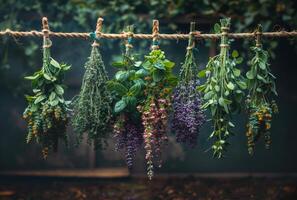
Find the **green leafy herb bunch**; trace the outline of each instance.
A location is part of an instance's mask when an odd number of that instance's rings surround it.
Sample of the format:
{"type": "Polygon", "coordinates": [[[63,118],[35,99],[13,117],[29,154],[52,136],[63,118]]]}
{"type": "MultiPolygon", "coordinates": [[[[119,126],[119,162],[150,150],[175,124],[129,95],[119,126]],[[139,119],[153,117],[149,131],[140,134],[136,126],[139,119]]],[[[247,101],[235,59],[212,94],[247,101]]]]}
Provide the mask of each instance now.
{"type": "Polygon", "coordinates": [[[132,168],[134,158],[137,151],[141,146],[143,142],[143,126],[141,120],[141,115],[137,109],[137,105],[139,105],[143,100],[144,95],[143,91],[144,87],[144,82],[142,79],[146,74],[141,68],[141,61],[137,61],[136,56],[131,53],[132,49],[132,39],[131,35],[133,30],[133,26],[128,26],[126,31],[130,35],[125,43],[125,52],[123,56],[122,60],[113,63],[112,65],[118,69],[116,73],[114,78],[108,82],[108,86],[111,91],[114,101],[114,112],[113,127],[114,137],[116,140],[116,150],[118,151],[123,150],[125,154],[127,166],[130,168],[132,168]]]}
{"type": "Polygon", "coordinates": [[[216,157],[221,158],[228,144],[228,139],[232,133],[232,129],[234,126],[231,120],[232,120],[233,113],[237,112],[241,110],[242,98],[245,90],[247,86],[244,78],[241,74],[240,70],[236,68],[236,65],[240,63],[243,59],[238,57],[238,52],[233,50],[231,58],[229,51],[230,40],[227,37],[230,26],[230,18],[220,19],[221,25],[217,24],[215,26],[216,33],[217,32],[221,31],[221,35],[220,54],[210,58],[205,70],[199,72],[199,77],[206,77],[206,81],[205,84],[198,87],[199,90],[204,93],[204,105],[201,107],[210,109],[213,123],[213,131],[210,136],[210,138],[214,138],[215,140],[212,146],[213,154],[216,157]]]}
{"type": "Polygon", "coordinates": [[[108,136],[111,131],[112,105],[112,100],[110,92],[107,86],[108,76],[100,53],[99,48],[95,41],[92,46],[91,54],[88,60],[85,64],[85,75],[84,73],[81,89],[78,95],[73,102],[73,115],[72,124],[75,130],[78,134],[79,143],[82,138],[84,133],[88,133],[88,142],[93,143],[95,149],[102,148],[106,145],[106,141],[108,136]]]}
{"type": "MultiPolygon", "coordinates": [[[[265,145],[267,149],[270,147],[271,141],[270,131],[273,114],[277,113],[278,109],[275,100],[272,99],[277,95],[275,83],[275,76],[271,72],[268,62],[268,51],[263,50],[262,46],[259,42],[259,37],[257,40],[256,46],[252,47],[251,49],[254,54],[254,56],[251,61],[251,68],[246,74],[248,81],[249,94],[246,103],[249,117],[249,121],[247,125],[247,130],[246,134],[248,141],[248,150],[249,154],[253,154],[255,144],[261,137],[265,137],[265,145]]],[[[261,26],[258,27],[260,30],[261,26]]]]}
{"type": "Polygon", "coordinates": [[[64,75],[66,71],[70,69],[70,66],[65,64],[60,64],[50,56],[50,49],[51,43],[50,38],[44,37],[43,60],[42,68],[31,76],[24,77],[26,79],[31,81],[34,95],[27,95],[26,97],[28,105],[23,114],[23,118],[28,122],[28,129],[27,140],[28,144],[34,137],[37,142],[41,144],[42,148],[43,157],[46,158],[50,149],[56,151],[58,147],[58,140],[61,139],[67,143],[66,129],[68,121],[68,117],[67,113],[69,101],[65,101],[63,96],[65,86],[63,85],[64,75]]]}

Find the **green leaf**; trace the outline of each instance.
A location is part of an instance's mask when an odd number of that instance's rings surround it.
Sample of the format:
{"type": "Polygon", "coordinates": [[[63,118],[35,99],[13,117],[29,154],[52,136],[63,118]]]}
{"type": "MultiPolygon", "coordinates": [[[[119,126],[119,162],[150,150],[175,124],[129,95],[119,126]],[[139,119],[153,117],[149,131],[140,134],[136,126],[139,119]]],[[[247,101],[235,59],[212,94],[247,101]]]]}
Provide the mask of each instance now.
{"type": "Polygon", "coordinates": [[[129,75],[129,73],[125,71],[118,71],[115,75],[116,80],[121,81],[126,81],[128,79],[129,75]]]}
{"type": "Polygon", "coordinates": [[[220,87],[217,85],[215,85],[215,89],[217,93],[218,92],[220,91],[220,87]]]}
{"type": "Polygon", "coordinates": [[[49,102],[49,103],[51,106],[55,106],[59,103],[59,99],[57,98],[54,100],[49,102]]]}
{"type": "Polygon", "coordinates": [[[62,70],[65,71],[69,70],[71,67],[71,65],[62,64],[61,67],[62,70]]]}
{"type": "Polygon", "coordinates": [[[224,109],[226,113],[229,113],[229,110],[227,104],[231,103],[230,102],[230,101],[225,99],[222,97],[220,97],[219,100],[219,105],[221,105],[224,109]]]}
{"type": "Polygon", "coordinates": [[[40,77],[41,75],[40,71],[39,73],[34,73],[34,75],[32,76],[28,76],[24,77],[25,79],[30,80],[34,80],[40,77]]]}
{"type": "Polygon", "coordinates": [[[41,95],[39,96],[35,99],[34,104],[37,104],[44,100],[46,97],[45,95],[41,95]]]}
{"type": "Polygon", "coordinates": [[[251,80],[255,78],[254,73],[253,75],[252,71],[248,71],[246,74],[246,77],[251,80]]]}
{"type": "Polygon", "coordinates": [[[158,62],[153,65],[153,66],[158,69],[163,70],[165,70],[165,66],[162,62],[158,62]]]}
{"type": "Polygon", "coordinates": [[[44,73],[43,75],[45,79],[50,80],[48,81],[52,81],[52,79],[48,74],[44,73]]]}
{"type": "Polygon", "coordinates": [[[112,65],[113,67],[120,68],[125,68],[126,66],[124,62],[118,61],[120,62],[113,62],[112,65]]]}
{"type": "Polygon", "coordinates": [[[141,85],[138,83],[134,84],[129,90],[129,94],[135,96],[139,94],[141,90],[141,85]]]}
{"type": "Polygon", "coordinates": [[[199,71],[198,76],[199,78],[203,78],[206,77],[206,69],[199,71]]]}
{"type": "Polygon", "coordinates": [[[239,69],[235,68],[234,67],[233,72],[234,76],[239,77],[241,73],[241,71],[239,69]]]}
{"type": "Polygon", "coordinates": [[[267,83],[267,82],[262,76],[258,74],[257,77],[257,79],[263,81],[261,82],[267,83]]]}
{"type": "Polygon", "coordinates": [[[166,60],[165,59],[164,64],[167,69],[172,69],[175,65],[175,63],[168,60],[166,60]]]}
{"type": "Polygon", "coordinates": [[[265,63],[260,61],[259,63],[259,67],[263,70],[267,69],[266,68],[266,64],[265,63]]]}
{"type": "Polygon", "coordinates": [[[56,98],[56,93],[55,92],[51,92],[50,97],[49,95],[49,100],[52,101],[56,98]]]}
{"type": "Polygon", "coordinates": [[[233,58],[237,58],[239,55],[238,51],[237,50],[233,50],[232,52],[232,56],[233,58]]]}
{"type": "Polygon", "coordinates": [[[240,88],[244,90],[247,89],[247,85],[246,82],[242,81],[238,81],[240,82],[237,82],[237,84],[240,88]]]}
{"type": "Polygon", "coordinates": [[[114,112],[117,113],[118,113],[125,109],[127,105],[125,100],[121,99],[120,101],[116,102],[114,109],[114,112]]]}
{"type": "Polygon", "coordinates": [[[238,57],[236,60],[236,64],[241,64],[243,61],[243,57],[238,57]]]}
{"type": "Polygon", "coordinates": [[[163,77],[163,72],[162,74],[160,70],[154,70],[152,76],[154,81],[157,82],[161,81],[163,77]]]}
{"type": "Polygon", "coordinates": [[[55,85],[55,90],[58,95],[63,95],[64,94],[64,90],[62,86],[60,85],[55,85]]]}
{"type": "Polygon", "coordinates": [[[136,71],[136,75],[140,77],[143,77],[148,75],[148,74],[147,70],[143,69],[140,69],[136,71]]]}
{"type": "Polygon", "coordinates": [[[231,82],[230,81],[227,85],[227,86],[230,90],[234,90],[235,87],[233,83],[231,82]]]}
{"type": "Polygon", "coordinates": [[[52,58],[51,59],[50,64],[56,68],[61,69],[61,67],[59,63],[57,61],[52,58]]]}
{"type": "Polygon", "coordinates": [[[140,67],[142,63],[141,61],[136,61],[134,64],[135,67],[140,67]]]}
{"type": "Polygon", "coordinates": [[[109,89],[110,90],[116,92],[118,95],[123,96],[126,94],[127,94],[128,90],[124,85],[118,82],[114,81],[109,81],[108,80],[107,85],[109,89]]]}
{"type": "Polygon", "coordinates": [[[204,96],[205,101],[206,100],[211,99],[214,93],[212,92],[214,91],[211,91],[207,92],[204,96]]]}
{"type": "Polygon", "coordinates": [[[125,97],[124,101],[126,102],[127,106],[134,107],[135,108],[137,101],[136,97],[132,96],[129,96],[125,97]]]}

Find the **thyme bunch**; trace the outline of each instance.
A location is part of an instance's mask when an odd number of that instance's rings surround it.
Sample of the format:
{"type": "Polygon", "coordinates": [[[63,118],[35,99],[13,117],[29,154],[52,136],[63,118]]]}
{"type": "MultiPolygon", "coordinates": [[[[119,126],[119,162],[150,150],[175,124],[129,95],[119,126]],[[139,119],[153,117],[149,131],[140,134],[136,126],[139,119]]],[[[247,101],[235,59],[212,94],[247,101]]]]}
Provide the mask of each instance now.
{"type": "Polygon", "coordinates": [[[64,74],[71,67],[65,64],[60,64],[51,57],[50,52],[50,48],[51,43],[50,39],[45,37],[43,43],[44,46],[43,51],[43,63],[42,68],[31,76],[24,77],[26,79],[31,81],[34,95],[26,95],[28,105],[23,114],[23,118],[27,121],[28,125],[27,143],[28,143],[35,138],[37,143],[41,143],[43,156],[46,159],[49,150],[57,151],[59,139],[62,139],[67,145],[67,140],[66,129],[69,117],[68,117],[67,113],[69,101],[65,101],[63,96],[65,87],[63,84],[64,74]]]}
{"type": "MultiPolygon", "coordinates": [[[[179,78],[179,82],[174,92],[173,99],[173,110],[172,125],[172,129],[176,134],[176,138],[177,142],[188,144],[191,147],[195,147],[197,143],[197,138],[200,128],[205,121],[205,117],[202,109],[201,108],[202,103],[200,94],[196,89],[197,86],[199,86],[199,81],[197,78],[197,69],[198,67],[195,60],[193,49],[195,44],[193,36],[191,34],[189,41],[185,60],[182,66],[179,78]]],[[[195,23],[191,23],[191,32],[195,31],[195,23]]]]}
{"type": "Polygon", "coordinates": [[[167,142],[168,139],[167,134],[167,128],[169,112],[171,109],[171,97],[173,89],[177,82],[177,78],[173,75],[172,70],[175,64],[167,59],[166,58],[164,52],[160,50],[153,50],[146,56],[142,66],[142,73],[145,74],[144,81],[145,81],[144,100],[140,106],[138,106],[138,109],[141,113],[142,117],[142,121],[144,128],[144,139],[146,154],[145,158],[147,162],[147,173],[150,180],[153,177],[154,161],[156,161],[157,166],[161,167],[162,162],[161,157],[161,149],[163,144],[167,142]]]}
{"type": "Polygon", "coordinates": [[[107,87],[108,76],[102,59],[101,55],[97,46],[93,46],[91,52],[90,56],[85,64],[85,75],[84,73],[81,89],[78,95],[75,99],[73,103],[73,115],[72,124],[75,130],[78,134],[79,143],[82,138],[84,133],[88,133],[88,142],[94,144],[94,148],[96,149],[104,147],[106,144],[106,140],[111,130],[112,102],[111,95],[107,87]]]}
{"type": "Polygon", "coordinates": [[[275,84],[275,76],[271,72],[268,62],[268,52],[262,49],[262,45],[259,44],[251,48],[254,55],[251,61],[251,68],[246,74],[248,81],[249,94],[246,102],[248,115],[247,132],[246,131],[248,150],[249,154],[253,154],[254,152],[255,143],[263,136],[265,140],[265,147],[269,149],[271,142],[271,138],[270,131],[272,118],[274,114],[278,112],[278,108],[276,103],[273,99],[277,94],[275,84]]]}
{"type": "Polygon", "coordinates": [[[235,125],[232,122],[232,117],[235,112],[239,112],[241,108],[242,98],[244,94],[244,90],[246,89],[246,83],[242,75],[240,70],[236,68],[236,65],[240,63],[242,59],[238,57],[238,51],[232,51],[232,58],[230,57],[229,48],[230,41],[227,36],[227,32],[230,27],[230,18],[220,20],[221,25],[217,24],[215,25],[216,29],[221,30],[221,37],[220,54],[211,58],[208,63],[205,70],[199,72],[199,77],[206,77],[206,81],[205,84],[198,87],[199,90],[204,93],[204,100],[205,102],[202,108],[210,108],[213,125],[213,132],[211,133],[210,138],[214,138],[215,140],[212,146],[213,154],[216,157],[221,158],[228,144],[228,139],[232,133],[232,129],[235,125]]]}

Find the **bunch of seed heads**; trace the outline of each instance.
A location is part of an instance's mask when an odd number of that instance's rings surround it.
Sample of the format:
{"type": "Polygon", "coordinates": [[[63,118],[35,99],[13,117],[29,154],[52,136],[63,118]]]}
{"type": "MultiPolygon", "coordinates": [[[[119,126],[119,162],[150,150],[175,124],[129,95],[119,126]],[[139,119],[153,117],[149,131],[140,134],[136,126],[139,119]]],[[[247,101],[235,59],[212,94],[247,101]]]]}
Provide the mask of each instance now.
{"type": "Polygon", "coordinates": [[[64,88],[63,81],[65,72],[71,68],[65,64],[60,64],[50,56],[50,47],[51,43],[50,39],[45,37],[43,43],[44,46],[43,51],[43,64],[42,68],[31,76],[24,77],[26,79],[31,81],[34,95],[26,95],[28,105],[23,114],[23,118],[27,121],[28,125],[27,143],[28,143],[35,138],[37,143],[41,143],[43,156],[46,159],[49,150],[57,151],[59,139],[62,139],[67,145],[67,139],[66,130],[68,119],[67,113],[69,101],[65,101],[63,96],[64,94],[64,88]]]}
{"type": "MultiPolygon", "coordinates": [[[[254,52],[254,56],[251,61],[251,68],[246,74],[248,81],[249,94],[246,102],[249,119],[247,126],[247,133],[246,131],[248,150],[249,154],[253,154],[254,152],[255,143],[262,137],[264,137],[265,143],[265,147],[269,149],[271,142],[271,138],[270,131],[272,118],[273,114],[277,113],[278,109],[276,103],[273,99],[277,94],[275,84],[275,76],[271,72],[268,62],[268,52],[262,49],[262,46],[259,42],[260,38],[257,35],[256,45],[250,49],[254,52]]],[[[261,25],[258,26],[258,31],[261,31],[261,25]]]]}
{"type": "Polygon", "coordinates": [[[197,88],[204,93],[204,104],[202,108],[210,108],[213,125],[213,131],[209,137],[215,139],[212,146],[213,154],[216,157],[221,158],[226,150],[228,143],[228,139],[232,133],[232,129],[234,125],[231,120],[234,113],[239,112],[241,109],[242,97],[247,86],[245,80],[241,75],[241,71],[235,67],[243,60],[238,57],[238,51],[232,51],[232,58],[229,53],[229,48],[230,42],[227,36],[227,32],[230,27],[230,18],[220,19],[221,25],[217,24],[215,26],[216,32],[221,31],[221,37],[220,54],[211,58],[208,63],[205,70],[199,72],[198,76],[207,78],[205,84],[197,88]]]}
{"type": "Polygon", "coordinates": [[[99,149],[106,146],[106,140],[111,130],[110,122],[112,114],[112,100],[110,92],[107,87],[108,76],[100,53],[98,47],[93,44],[90,56],[85,64],[85,75],[84,73],[81,89],[78,95],[75,99],[73,103],[73,115],[72,124],[74,129],[78,134],[79,143],[82,139],[85,132],[88,136],[88,142],[93,144],[95,149],[99,149]]]}

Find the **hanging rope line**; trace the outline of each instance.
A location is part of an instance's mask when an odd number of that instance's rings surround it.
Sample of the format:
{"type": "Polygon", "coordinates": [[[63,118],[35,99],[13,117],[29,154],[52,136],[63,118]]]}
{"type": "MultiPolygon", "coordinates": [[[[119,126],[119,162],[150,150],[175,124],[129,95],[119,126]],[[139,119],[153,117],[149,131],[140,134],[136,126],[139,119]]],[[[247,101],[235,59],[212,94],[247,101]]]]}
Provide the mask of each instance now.
{"type": "MultiPolygon", "coordinates": [[[[159,33],[159,24],[158,20],[153,20],[153,33],[151,34],[134,33],[133,36],[134,39],[142,39],[155,40],[159,39],[176,40],[188,40],[191,34],[193,35],[195,39],[219,39],[221,36],[221,34],[203,34],[198,31],[193,32],[189,34],[163,34],[159,33]]],[[[28,31],[15,31],[8,29],[0,32],[0,37],[4,36],[23,37],[42,37],[46,34],[48,37],[69,38],[90,39],[90,33],[82,32],[54,32],[49,30],[45,31],[38,31],[34,30],[28,31]]],[[[99,38],[110,39],[126,39],[132,35],[128,32],[117,33],[119,34],[113,33],[101,33],[103,18],[99,18],[97,22],[96,34],[99,38]]],[[[286,37],[297,37],[297,31],[290,31],[292,32],[284,31],[280,31],[276,32],[261,32],[261,37],[271,38],[286,37]]],[[[259,32],[248,32],[246,33],[228,33],[228,37],[233,39],[250,38],[255,38],[259,32]]]]}

